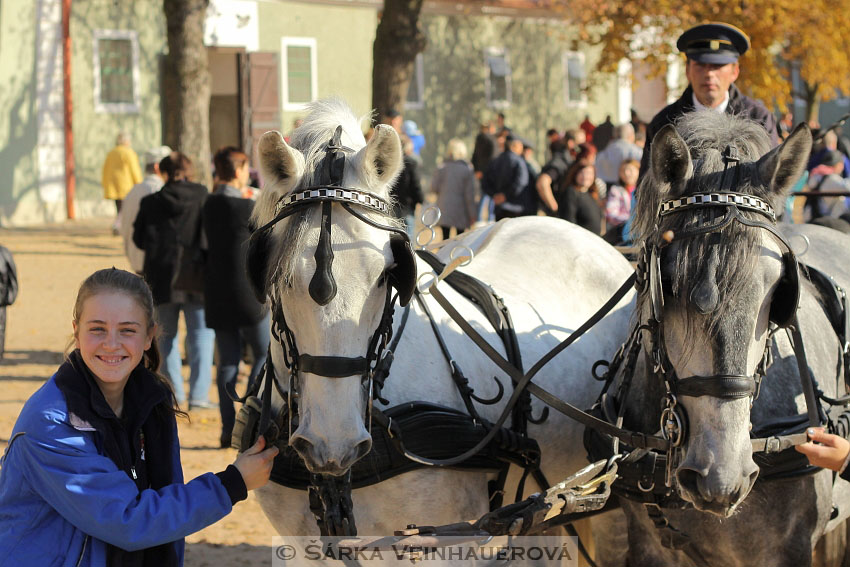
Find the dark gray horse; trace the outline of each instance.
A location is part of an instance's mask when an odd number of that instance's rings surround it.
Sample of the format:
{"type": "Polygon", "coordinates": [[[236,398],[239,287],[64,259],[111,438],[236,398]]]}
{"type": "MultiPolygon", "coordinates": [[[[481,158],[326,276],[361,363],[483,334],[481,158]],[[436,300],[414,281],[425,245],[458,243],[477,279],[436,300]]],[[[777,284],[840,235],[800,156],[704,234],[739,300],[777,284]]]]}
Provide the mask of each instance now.
{"type": "MultiPolygon", "coordinates": [[[[792,566],[810,565],[814,544],[850,514],[850,486],[827,471],[808,470],[792,448],[768,464],[763,454],[754,454],[750,432],[760,436],[804,431],[807,411],[795,356],[783,325],[794,324],[795,286],[788,246],[770,230],[775,226],[804,262],[827,272],[845,289],[850,289],[850,237],[816,226],[794,227],[773,224],[770,208],[780,211],[790,188],[803,171],[813,142],[807,126],[798,127],[783,145],[770,150],[767,135],[758,124],[711,111],[688,114],[674,127],[663,128],[652,142],[651,171],[639,189],[635,221],[638,244],[657,249],[655,257],[647,256],[646,282],[634,317],[643,326],[643,352],[625,404],[624,426],[648,433],[658,433],[661,423],[669,423],[668,436],[681,435],[681,445],[670,454],[669,491],[658,499],[659,507],[621,498],[628,522],[629,565],[792,566]],[[731,192],[748,195],[732,206],[715,197],[677,201],[684,196],[731,192]],[[768,366],[765,346],[775,356],[757,390],[759,367],[768,366]],[[665,380],[673,385],[677,396],[669,395],[665,380]]],[[[824,394],[833,398],[843,386],[841,348],[815,288],[801,276],[798,317],[809,366],[824,394]]]]}

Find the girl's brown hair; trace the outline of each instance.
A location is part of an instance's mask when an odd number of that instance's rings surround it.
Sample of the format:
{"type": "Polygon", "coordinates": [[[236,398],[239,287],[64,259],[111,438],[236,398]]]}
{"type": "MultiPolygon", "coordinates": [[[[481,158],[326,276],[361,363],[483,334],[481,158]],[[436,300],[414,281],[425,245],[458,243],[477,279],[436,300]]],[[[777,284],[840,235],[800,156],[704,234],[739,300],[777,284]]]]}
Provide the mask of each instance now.
{"type": "MultiPolygon", "coordinates": [[[[147,332],[152,333],[156,324],[155,311],[152,293],[147,283],[140,277],[130,272],[112,267],[96,271],[85,279],[79,289],[73,309],[73,322],[79,327],[82,311],[86,300],[100,293],[108,292],[115,292],[124,294],[132,298],[144,313],[147,320],[147,332]]],[[[158,372],[162,360],[157,341],[155,336],[151,343],[151,347],[144,352],[142,363],[169,392],[169,399],[158,406],[165,412],[185,417],[189,415],[179,409],[170,381],[158,372]]]]}

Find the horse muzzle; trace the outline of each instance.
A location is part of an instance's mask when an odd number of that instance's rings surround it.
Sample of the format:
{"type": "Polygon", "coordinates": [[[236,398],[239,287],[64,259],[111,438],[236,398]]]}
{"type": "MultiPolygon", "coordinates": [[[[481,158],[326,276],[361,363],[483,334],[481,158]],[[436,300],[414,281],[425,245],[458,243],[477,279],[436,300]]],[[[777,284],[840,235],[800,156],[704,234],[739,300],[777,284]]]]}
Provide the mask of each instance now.
{"type": "Polygon", "coordinates": [[[340,476],[346,473],[352,465],[369,453],[372,447],[372,439],[368,432],[362,427],[358,435],[340,440],[332,445],[319,436],[303,430],[300,426],[293,434],[290,444],[303,460],[307,469],[314,474],[325,474],[335,476],[340,476]]]}
{"type": "Polygon", "coordinates": [[[730,517],[751,491],[758,476],[759,470],[751,458],[739,475],[724,474],[714,466],[701,466],[687,458],[676,470],[679,495],[685,500],[689,502],[698,510],[714,514],[723,517],[730,517]]]}

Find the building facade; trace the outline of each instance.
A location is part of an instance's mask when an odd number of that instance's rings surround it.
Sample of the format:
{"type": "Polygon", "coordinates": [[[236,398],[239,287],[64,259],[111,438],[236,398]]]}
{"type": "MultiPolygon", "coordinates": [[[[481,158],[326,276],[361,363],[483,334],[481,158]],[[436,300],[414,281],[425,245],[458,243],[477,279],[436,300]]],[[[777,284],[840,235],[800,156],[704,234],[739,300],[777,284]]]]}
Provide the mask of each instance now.
{"type": "MultiPolygon", "coordinates": [[[[427,141],[422,153],[424,172],[433,171],[449,139],[459,136],[471,145],[480,123],[504,111],[509,125],[538,146],[537,159],[544,160],[544,131],[574,127],[588,114],[596,124],[610,114],[615,123],[627,120],[633,97],[626,73],[601,79],[600,87],[588,93],[583,90],[596,55],[592,49],[573,47],[576,30],[532,0],[457,2],[427,0],[420,19],[428,38],[428,49],[418,57],[404,115],[417,123],[427,141]]],[[[371,109],[372,49],[383,0],[210,0],[205,33],[212,83],[210,107],[210,148],[236,144],[250,151],[261,133],[273,129],[289,132],[309,101],[336,94],[347,100],[355,111],[365,114],[371,109]]],[[[137,154],[162,143],[162,84],[170,79],[161,71],[168,44],[161,0],[89,0],[71,3],[71,89],[76,216],[113,215],[113,205],[102,198],[101,166],[119,131],[128,132],[137,154]]],[[[59,221],[66,217],[64,94],[62,71],[62,0],[4,0],[0,5],[0,169],[6,173],[0,181],[0,225],[9,226],[59,221]]]]}

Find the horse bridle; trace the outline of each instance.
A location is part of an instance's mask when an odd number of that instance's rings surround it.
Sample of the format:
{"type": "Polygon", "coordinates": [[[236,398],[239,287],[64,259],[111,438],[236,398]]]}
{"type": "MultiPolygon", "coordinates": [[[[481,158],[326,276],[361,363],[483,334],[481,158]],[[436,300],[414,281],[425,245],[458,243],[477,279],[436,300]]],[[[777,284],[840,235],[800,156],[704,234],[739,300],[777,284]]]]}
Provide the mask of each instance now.
{"type": "MultiPolygon", "coordinates": [[[[289,374],[288,390],[280,386],[269,354],[266,365],[266,386],[263,398],[259,429],[260,434],[276,438],[270,413],[272,381],[288,404],[288,442],[292,434],[298,396],[297,374],[301,371],[332,379],[360,375],[367,395],[367,427],[371,422],[371,402],[380,396],[380,389],[373,384],[373,376],[392,337],[394,308],[396,301],[405,307],[411,299],[415,282],[415,261],[407,233],[398,227],[382,224],[368,217],[355,206],[383,216],[391,214],[389,204],[379,196],[342,185],[346,153],[355,151],[341,144],[342,127],[338,126],[329,142],[321,166],[321,180],[319,184],[282,196],[275,205],[275,217],[253,232],[249,242],[247,268],[250,281],[255,293],[261,301],[269,300],[272,314],[272,335],[283,351],[283,360],[289,374]],[[339,203],[348,213],[368,225],[390,232],[394,263],[384,274],[386,292],[381,319],[370,340],[365,356],[352,357],[336,356],[316,356],[299,352],[295,335],[289,326],[275,289],[269,290],[268,282],[275,279],[279,266],[270,275],[267,268],[270,232],[276,224],[295,213],[315,204],[322,205],[321,231],[315,254],[316,269],[309,286],[310,295],[318,305],[326,305],[336,295],[336,285],[331,270],[333,255],[331,240],[331,213],[333,203],[339,203]]],[[[267,437],[268,444],[276,441],[267,437]]]]}
{"type": "MultiPolygon", "coordinates": [[[[715,233],[735,222],[751,227],[764,229],[771,233],[785,249],[782,256],[784,270],[770,307],[771,334],[780,328],[791,328],[795,334],[794,346],[802,351],[802,343],[796,318],[796,312],[800,294],[798,264],[791,246],[775,226],[776,218],[772,205],[760,197],[723,190],[730,165],[739,161],[735,147],[729,145],[723,153],[724,169],[721,177],[719,191],[700,193],[663,201],[660,205],[654,232],[644,243],[639,261],[638,293],[649,293],[650,314],[642,327],[650,332],[652,372],[661,378],[665,387],[666,399],[660,422],[662,436],[669,441],[667,487],[671,487],[673,452],[684,444],[687,437],[687,414],[677,398],[706,396],[727,400],[757,397],[760,384],[769,365],[771,339],[768,335],[764,356],[753,375],[729,374],[706,376],[678,377],[669,359],[663,336],[664,293],[661,274],[661,251],[666,244],[659,226],[662,217],[691,210],[710,207],[724,207],[726,213],[716,221],[680,231],[673,236],[677,240],[715,233]],[[747,218],[740,214],[742,210],[754,212],[766,218],[769,223],[747,218]]],[[[807,394],[806,398],[811,424],[818,425],[820,421],[816,401],[807,394]]],[[[734,181],[729,184],[736,187],[740,175],[739,168],[735,167],[734,181]]],[[[805,354],[798,351],[797,358],[803,372],[805,354]]]]}

